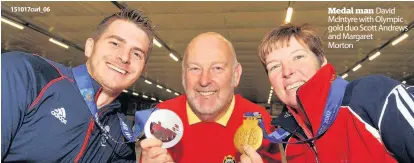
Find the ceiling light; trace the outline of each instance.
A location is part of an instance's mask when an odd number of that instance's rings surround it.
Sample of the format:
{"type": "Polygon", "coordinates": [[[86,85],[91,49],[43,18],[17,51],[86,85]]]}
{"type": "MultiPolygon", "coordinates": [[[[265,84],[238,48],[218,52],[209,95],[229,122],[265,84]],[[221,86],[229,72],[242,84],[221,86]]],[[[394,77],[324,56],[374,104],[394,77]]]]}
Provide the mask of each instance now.
{"type": "Polygon", "coordinates": [[[1,21],[10,25],[21,30],[24,29],[24,26],[20,25],[20,24],[13,21],[7,19],[3,17],[2,16],[1,21]]]}
{"type": "Polygon", "coordinates": [[[52,38],[50,38],[49,41],[64,48],[68,49],[69,47],[69,46],[63,43],[52,38]]]}
{"type": "Polygon", "coordinates": [[[396,39],[392,42],[393,47],[394,46],[403,40],[408,37],[408,34],[405,33],[405,34],[396,39]]]}
{"type": "Polygon", "coordinates": [[[151,100],[156,101],[156,98],[152,97],[151,96],[151,100]]]}
{"type": "Polygon", "coordinates": [[[121,92],[128,93],[128,90],[124,90],[121,92]]]}
{"type": "Polygon", "coordinates": [[[291,7],[290,6],[287,10],[285,21],[285,23],[289,23],[291,20],[291,19],[293,12],[293,8],[291,7]]]}
{"type": "Polygon", "coordinates": [[[169,56],[174,60],[178,62],[178,58],[172,53],[170,53],[169,56]]]}
{"type": "Polygon", "coordinates": [[[131,93],[135,96],[138,96],[138,93],[135,92],[131,93]]]}
{"type": "Polygon", "coordinates": [[[359,70],[358,69],[362,67],[362,66],[363,65],[359,64],[356,66],[351,70],[355,71],[359,70]]]}
{"type": "Polygon", "coordinates": [[[344,79],[349,76],[348,75],[346,72],[343,76],[342,74],[342,78],[344,79]]]}
{"type": "Polygon", "coordinates": [[[171,93],[171,90],[170,89],[166,89],[167,92],[171,93]]]}
{"type": "Polygon", "coordinates": [[[155,38],[153,38],[153,42],[157,47],[161,48],[162,46],[160,42],[157,42],[159,41],[155,38]]]}
{"type": "Polygon", "coordinates": [[[406,83],[405,79],[404,81],[402,81],[403,84],[407,84],[406,83]]]}
{"type": "Polygon", "coordinates": [[[173,93],[177,96],[179,95],[177,92],[173,93]]]}
{"type": "Polygon", "coordinates": [[[148,98],[148,96],[144,95],[141,96],[144,98],[148,98]]]}
{"type": "Polygon", "coordinates": [[[369,57],[369,60],[372,60],[379,56],[381,53],[380,52],[376,52],[375,54],[369,57]]]}
{"type": "Polygon", "coordinates": [[[157,87],[161,89],[163,89],[163,87],[157,84],[157,87]]]}
{"type": "Polygon", "coordinates": [[[145,80],[145,83],[150,84],[152,84],[152,82],[148,80],[145,80]]]}
{"type": "Polygon", "coordinates": [[[159,102],[164,102],[161,100],[159,100],[159,102]]]}

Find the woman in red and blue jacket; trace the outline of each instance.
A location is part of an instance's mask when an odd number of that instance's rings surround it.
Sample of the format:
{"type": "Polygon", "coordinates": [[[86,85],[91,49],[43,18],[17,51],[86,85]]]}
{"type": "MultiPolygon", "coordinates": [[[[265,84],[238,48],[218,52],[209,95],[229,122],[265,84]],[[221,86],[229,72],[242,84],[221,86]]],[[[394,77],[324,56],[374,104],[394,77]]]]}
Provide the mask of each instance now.
{"type": "Polygon", "coordinates": [[[291,134],[284,140],[289,142],[285,144],[286,158],[289,163],[294,162],[302,163],[309,162],[325,162],[329,163],[338,162],[376,163],[397,162],[414,162],[414,87],[402,84],[384,76],[374,75],[360,78],[349,83],[336,75],[333,65],[329,64],[323,54],[322,43],[308,25],[298,26],[287,24],[273,30],[266,35],[259,47],[259,56],[266,69],[270,81],[276,95],[285,105],[282,115],[273,120],[273,124],[291,134]]]}

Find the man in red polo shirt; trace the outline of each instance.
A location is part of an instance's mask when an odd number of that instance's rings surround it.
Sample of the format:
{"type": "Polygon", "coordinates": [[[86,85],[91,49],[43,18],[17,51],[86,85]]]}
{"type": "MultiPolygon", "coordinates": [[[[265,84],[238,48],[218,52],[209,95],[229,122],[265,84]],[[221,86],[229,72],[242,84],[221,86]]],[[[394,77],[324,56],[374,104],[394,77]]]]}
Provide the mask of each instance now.
{"type": "Polygon", "coordinates": [[[173,111],[180,117],[183,122],[184,130],[183,136],[180,142],[172,148],[166,149],[161,148],[162,142],[156,139],[146,139],[141,142],[142,152],[142,162],[162,162],[199,163],[224,162],[229,163],[236,162],[271,162],[276,157],[280,157],[278,151],[274,152],[270,152],[274,147],[277,151],[277,145],[271,145],[269,141],[263,140],[261,146],[257,151],[248,145],[244,146],[245,154],[241,154],[236,148],[233,141],[236,131],[243,123],[244,113],[251,112],[260,112],[268,132],[270,129],[270,122],[271,118],[264,108],[249,101],[238,95],[234,95],[234,89],[238,86],[242,72],[242,67],[237,61],[235,52],[231,43],[222,36],[216,33],[209,32],[201,34],[196,37],[189,43],[184,56],[182,67],[182,79],[186,94],[164,102],[156,106],[161,109],[168,109],[173,111]]]}

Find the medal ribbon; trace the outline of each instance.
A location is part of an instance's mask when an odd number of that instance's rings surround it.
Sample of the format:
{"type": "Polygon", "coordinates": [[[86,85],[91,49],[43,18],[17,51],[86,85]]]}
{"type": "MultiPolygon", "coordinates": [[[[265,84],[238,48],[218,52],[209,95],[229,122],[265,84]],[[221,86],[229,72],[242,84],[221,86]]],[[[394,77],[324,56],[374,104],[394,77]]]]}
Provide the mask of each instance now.
{"type": "MultiPolygon", "coordinates": [[[[80,92],[92,115],[95,122],[99,127],[102,131],[106,139],[110,139],[114,142],[120,144],[124,144],[123,142],[119,142],[115,140],[99,121],[98,112],[97,106],[94,98],[96,93],[92,86],[91,77],[88,72],[86,65],[80,65],[80,66],[73,68],[73,74],[76,81],[77,86],[80,92]]],[[[155,108],[135,112],[135,121],[134,130],[132,131],[130,127],[123,121],[124,115],[117,113],[120,123],[120,127],[122,132],[124,136],[128,141],[125,143],[135,143],[136,139],[143,135],[143,131],[145,124],[152,112],[156,110],[155,108]]]]}
{"type": "MultiPolygon", "coordinates": [[[[328,97],[323,114],[320,127],[317,132],[316,136],[308,139],[291,143],[282,140],[291,134],[285,130],[279,127],[275,131],[270,134],[267,134],[264,124],[263,120],[259,117],[259,124],[262,129],[265,140],[266,139],[273,143],[280,143],[299,144],[303,144],[317,139],[323,135],[333,123],[335,120],[342,104],[342,100],[345,92],[346,87],[348,83],[347,81],[339,77],[337,77],[332,84],[329,92],[328,97]]],[[[246,117],[251,116],[260,116],[259,112],[248,112],[244,114],[246,117]]]]}

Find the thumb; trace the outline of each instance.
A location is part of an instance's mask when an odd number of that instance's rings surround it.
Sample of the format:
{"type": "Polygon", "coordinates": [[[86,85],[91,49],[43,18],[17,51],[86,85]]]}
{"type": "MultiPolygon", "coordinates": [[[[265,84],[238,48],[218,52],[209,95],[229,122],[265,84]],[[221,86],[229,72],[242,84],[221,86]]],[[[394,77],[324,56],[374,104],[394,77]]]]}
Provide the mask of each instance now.
{"type": "Polygon", "coordinates": [[[263,161],[261,157],[257,152],[257,151],[252,148],[252,147],[248,145],[244,145],[243,147],[246,155],[249,157],[252,163],[263,163],[263,161]]]}
{"type": "Polygon", "coordinates": [[[140,145],[143,150],[147,150],[153,147],[161,147],[163,143],[161,143],[163,142],[159,140],[154,138],[149,138],[142,140],[140,143],[140,145]]]}

